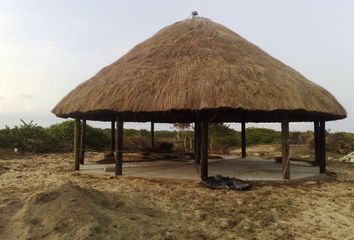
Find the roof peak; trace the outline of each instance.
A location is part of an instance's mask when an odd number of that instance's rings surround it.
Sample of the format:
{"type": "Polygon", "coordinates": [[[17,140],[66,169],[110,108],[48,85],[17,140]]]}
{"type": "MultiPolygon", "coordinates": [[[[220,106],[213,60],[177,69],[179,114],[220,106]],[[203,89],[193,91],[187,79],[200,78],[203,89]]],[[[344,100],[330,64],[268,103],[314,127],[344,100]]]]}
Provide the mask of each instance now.
{"type": "Polygon", "coordinates": [[[192,17],[198,17],[198,12],[196,11],[192,11],[191,14],[192,17]]]}

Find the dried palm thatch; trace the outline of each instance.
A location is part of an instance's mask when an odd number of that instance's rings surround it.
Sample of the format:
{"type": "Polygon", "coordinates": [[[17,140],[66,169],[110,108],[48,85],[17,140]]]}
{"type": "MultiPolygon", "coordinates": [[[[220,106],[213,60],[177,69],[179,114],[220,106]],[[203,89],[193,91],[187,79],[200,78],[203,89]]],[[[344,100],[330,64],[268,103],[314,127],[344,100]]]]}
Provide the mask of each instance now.
{"type": "Polygon", "coordinates": [[[94,120],[110,120],[118,114],[127,121],[148,121],[152,120],[164,122],[193,121],[204,113],[213,121],[234,121],[243,120],[259,122],[264,121],[277,121],[284,117],[294,121],[305,121],[317,119],[334,120],[346,117],[346,111],[329,92],[307,79],[299,73],[271,56],[256,46],[229,29],[206,18],[196,17],[181,21],[166,27],[149,39],[139,44],[117,61],[103,69],[93,77],[78,86],[60,101],[52,112],[59,117],[81,117],[94,120]]]}

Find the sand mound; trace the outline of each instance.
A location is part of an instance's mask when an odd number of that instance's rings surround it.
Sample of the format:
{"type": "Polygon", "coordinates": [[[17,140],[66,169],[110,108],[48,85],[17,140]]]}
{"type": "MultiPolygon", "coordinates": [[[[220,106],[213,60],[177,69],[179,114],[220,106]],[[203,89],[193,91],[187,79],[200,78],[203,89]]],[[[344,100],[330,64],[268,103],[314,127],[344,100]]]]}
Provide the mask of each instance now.
{"type": "Polygon", "coordinates": [[[202,231],[187,232],[183,230],[185,226],[189,225],[190,221],[177,211],[169,212],[163,211],[156,205],[148,201],[142,201],[139,197],[132,194],[128,196],[123,196],[106,192],[102,192],[89,188],[82,188],[71,183],[67,183],[52,190],[33,194],[27,199],[7,224],[8,231],[1,235],[7,239],[162,239],[170,238],[174,239],[178,236],[183,236],[196,239],[202,231]],[[177,234],[174,237],[171,233],[177,234]]]}
{"type": "Polygon", "coordinates": [[[98,235],[107,231],[110,227],[112,220],[107,213],[116,211],[124,206],[124,202],[118,199],[114,199],[102,193],[92,189],[84,189],[69,183],[67,183],[54,190],[33,194],[24,204],[14,217],[14,221],[17,223],[19,231],[14,237],[21,239],[41,239],[49,235],[51,239],[62,239],[66,236],[75,236],[74,239],[84,239],[98,235]]]}

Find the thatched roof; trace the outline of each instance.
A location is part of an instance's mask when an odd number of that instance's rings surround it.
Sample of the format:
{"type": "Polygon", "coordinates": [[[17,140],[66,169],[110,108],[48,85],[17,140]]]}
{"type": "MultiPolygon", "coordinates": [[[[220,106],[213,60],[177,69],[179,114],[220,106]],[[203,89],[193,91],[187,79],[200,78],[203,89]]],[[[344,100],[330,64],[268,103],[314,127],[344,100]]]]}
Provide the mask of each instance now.
{"type": "Polygon", "coordinates": [[[277,121],[285,117],[295,121],[311,121],[317,118],[329,120],[341,119],[346,117],[346,111],[329,92],[307,79],[298,72],[269,55],[261,49],[227,28],[208,19],[196,17],[178,22],[164,28],[149,39],[139,44],[117,61],[104,68],[93,77],[79,85],[60,101],[52,112],[59,117],[83,117],[94,120],[110,120],[118,114],[128,121],[148,121],[153,120],[159,122],[193,121],[201,112],[208,113],[212,121],[237,121],[242,119],[249,121],[277,121]]]}

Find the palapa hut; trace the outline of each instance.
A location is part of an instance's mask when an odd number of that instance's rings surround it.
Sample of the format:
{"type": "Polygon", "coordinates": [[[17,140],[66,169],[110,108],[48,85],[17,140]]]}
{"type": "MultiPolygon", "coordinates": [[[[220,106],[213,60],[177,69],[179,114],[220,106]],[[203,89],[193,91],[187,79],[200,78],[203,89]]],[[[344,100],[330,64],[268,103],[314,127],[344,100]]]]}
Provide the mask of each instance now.
{"type": "Polygon", "coordinates": [[[178,122],[195,123],[196,164],[200,164],[200,173],[202,179],[208,176],[208,124],[215,122],[238,122],[242,124],[242,156],[246,157],[245,134],[245,122],[281,122],[283,151],[283,179],[289,178],[289,122],[314,122],[316,162],[320,165],[320,173],[325,173],[325,122],[346,118],[346,111],[328,91],[307,79],[301,74],[268,54],[258,47],[224,26],[202,17],[194,16],[164,28],[150,38],[136,46],[120,59],[98,72],[95,76],[79,85],[60,101],[52,111],[58,117],[75,119],[75,169],[79,170],[79,163],[83,162],[86,120],[103,121],[112,121],[112,144],[116,159],[116,175],[122,175],[123,122],[145,122],[160,123],[174,123],[178,122]]]}

